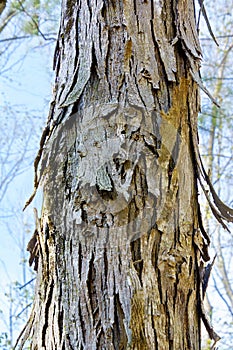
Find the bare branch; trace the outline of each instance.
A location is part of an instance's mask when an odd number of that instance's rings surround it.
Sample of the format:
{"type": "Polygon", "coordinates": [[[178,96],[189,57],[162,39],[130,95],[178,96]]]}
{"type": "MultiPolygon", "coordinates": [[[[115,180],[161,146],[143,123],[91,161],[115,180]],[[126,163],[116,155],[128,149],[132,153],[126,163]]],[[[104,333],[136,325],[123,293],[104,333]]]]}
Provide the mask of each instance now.
{"type": "Polygon", "coordinates": [[[214,287],[220,297],[223,301],[227,307],[229,312],[230,312],[230,313],[233,318],[233,313],[232,308],[229,304],[225,297],[224,297],[222,292],[220,292],[218,285],[215,278],[213,276],[214,286],[214,287]]]}
{"type": "Polygon", "coordinates": [[[23,5],[23,3],[19,0],[18,1],[19,3],[23,12],[28,16],[35,26],[38,32],[44,40],[49,40],[42,32],[40,29],[38,24],[28,11],[27,11],[23,5]]]}
{"type": "MultiPolygon", "coordinates": [[[[8,38],[0,40],[0,43],[5,42],[11,41],[22,40],[27,39],[31,39],[32,36],[30,35],[25,35],[21,36],[15,36],[8,38]]],[[[46,37],[46,40],[49,41],[54,41],[57,39],[54,37],[49,37],[52,35],[56,36],[56,33],[47,33],[43,35],[47,36],[46,37]]]]}

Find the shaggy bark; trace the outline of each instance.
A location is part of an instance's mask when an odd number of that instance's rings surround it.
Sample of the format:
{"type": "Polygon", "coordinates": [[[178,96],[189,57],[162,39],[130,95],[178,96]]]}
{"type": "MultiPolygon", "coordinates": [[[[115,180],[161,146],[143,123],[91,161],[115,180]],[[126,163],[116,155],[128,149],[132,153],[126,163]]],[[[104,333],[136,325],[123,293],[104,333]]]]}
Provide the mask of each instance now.
{"type": "Polygon", "coordinates": [[[200,349],[200,321],[201,317],[199,267],[200,259],[208,260],[206,245],[208,237],[203,238],[199,230],[200,214],[197,197],[197,116],[199,109],[199,61],[201,52],[196,31],[193,2],[189,0],[170,1],[108,0],[63,0],[60,31],[55,54],[56,82],[47,125],[42,136],[41,148],[35,161],[35,169],[40,163],[40,174],[35,176],[35,188],[43,184],[44,199],[41,219],[37,218],[37,230],[29,248],[38,268],[36,292],[31,318],[22,335],[21,347],[30,333],[32,337],[31,349],[200,349]]]}

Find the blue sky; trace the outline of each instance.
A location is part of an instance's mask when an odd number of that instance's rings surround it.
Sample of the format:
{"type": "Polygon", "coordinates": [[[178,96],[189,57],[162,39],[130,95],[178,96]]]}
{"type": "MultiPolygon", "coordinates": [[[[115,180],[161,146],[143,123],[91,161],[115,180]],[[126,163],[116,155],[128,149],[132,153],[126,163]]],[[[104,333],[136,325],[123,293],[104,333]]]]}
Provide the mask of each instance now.
{"type": "MultiPolygon", "coordinates": [[[[47,116],[52,88],[53,76],[51,71],[52,61],[52,56],[54,44],[51,44],[49,49],[45,47],[42,51],[38,50],[30,50],[26,57],[10,71],[8,71],[0,77],[0,104],[1,108],[0,121],[1,130],[6,127],[20,122],[25,123],[25,135],[30,136],[32,141],[29,145],[28,156],[23,166],[24,172],[15,178],[9,185],[3,200],[0,204],[0,225],[1,233],[0,256],[0,309],[3,310],[5,318],[8,319],[9,305],[5,305],[6,299],[3,294],[8,291],[8,286],[10,282],[18,281],[23,284],[22,264],[21,263],[23,246],[27,244],[34,229],[34,218],[32,210],[34,206],[40,207],[40,201],[37,196],[31,206],[23,213],[22,209],[26,201],[33,191],[33,162],[38,148],[40,135],[47,116]],[[7,105],[13,106],[14,114],[6,117],[3,107],[7,105]],[[23,234],[26,230],[25,239],[23,239],[23,234]],[[32,126],[32,130],[28,129],[32,126]]],[[[14,54],[9,57],[8,65],[24,56],[29,47],[26,41],[21,47],[16,50],[14,54]]],[[[17,147],[20,147],[20,140],[14,140],[13,145],[16,149],[15,159],[17,159],[17,147]]],[[[0,317],[0,333],[7,330],[0,317]]],[[[28,271],[25,279],[30,278],[28,271]]],[[[9,137],[10,138],[11,133],[8,129],[9,137]]]]}

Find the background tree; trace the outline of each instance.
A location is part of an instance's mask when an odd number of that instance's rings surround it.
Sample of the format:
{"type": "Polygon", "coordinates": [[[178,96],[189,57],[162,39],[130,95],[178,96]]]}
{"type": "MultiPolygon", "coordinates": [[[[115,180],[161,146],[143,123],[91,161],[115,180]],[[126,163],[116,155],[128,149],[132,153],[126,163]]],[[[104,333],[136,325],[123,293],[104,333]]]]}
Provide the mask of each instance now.
{"type": "MultiPolygon", "coordinates": [[[[202,74],[204,82],[213,93],[215,98],[220,102],[221,108],[210,105],[209,101],[203,96],[203,102],[202,113],[200,116],[201,147],[205,161],[206,166],[209,170],[210,176],[219,194],[227,204],[232,205],[232,151],[233,147],[232,140],[232,113],[231,109],[232,93],[232,56],[233,40],[232,25],[233,21],[231,10],[232,3],[226,2],[218,4],[214,11],[208,3],[209,12],[210,19],[219,44],[219,46],[214,45],[204,30],[201,35],[204,55],[204,62],[202,70],[202,74]],[[221,22],[221,26],[217,25],[221,22]]],[[[231,348],[233,336],[232,331],[232,307],[233,303],[231,262],[232,264],[232,234],[218,226],[212,216],[209,208],[207,204],[205,216],[205,223],[212,242],[212,257],[217,253],[210,284],[209,297],[210,311],[212,319],[222,336],[221,345],[221,349],[227,349],[231,348]]]]}
{"type": "Polygon", "coordinates": [[[220,202],[202,165],[197,146],[197,114],[199,110],[199,84],[203,87],[199,77],[200,48],[197,35],[192,1],[179,2],[172,7],[170,2],[153,3],[134,1],[116,2],[100,1],[78,2],[63,1],[60,31],[55,55],[56,85],[47,125],[42,135],[40,149],[35,161],[35,191],[43,178],[44,199],[41,219],[37,216],[37,227],[29,246],[38,274],[34,306],[27,325],[21,335],[20,349],[31,334],[33,348],[78,348],[109,349],[114,347],[140,349],[163,348],[200,349],[200,321],[202,317],[212,339],[219,339],[206,319],[201,301],[200,263],[209,259],[207,249],[209,238],[202,225],[197,195],[197,178],[201,183],[215,216],[224,225],[223,219],[232,221],[232,210],[220,202]],[[214,205],[202,182],[207,182],[214,200],[214,205]],[[38,175],[39,162],[42,171],[38,175]]]}
{"type": "Polygon", "coordinates": [[[0,272],[1,276],[0,291],[0,349],[12,349],[16,336],[28,317],[29,307],[32,301],[33,283],[27,284],[34,277],[33,272],[28,267],[28,255],[26,251],[27,243],[34,224],[33,216],[29,213],[23,214],[22,210],[27,194],[31,192],[28,179],[32,176],[31,170],[40,135],[44,121],[44,113],[43,106],[49,102],[51,88],[49,83],[38,103],[39,97],[34,95],[38,92],[38,87],[43,85],[45,73],[40,77],[40,65],[44,65],[44,72],[52,78],[50,70],[45,68],[50,66],[49,53],[54,47],[60,11],[59,2],[55,0],[50,2],[42,1],[7,1],[6,7],[2,6],[0,10],[0,45],[1,105],[0,110],[1,116],[0,120],[1,130],[0,136],[1,140],[0,161],[0,205],[1,247],[0,272]],[[30,69],[25,69],[31,64],[31,76],[35,77],[36,82],[26,97],[26,92],[29,88],[27,79],[30,69]],[[48,56],[48,62],[44,61],[48,56]]]}
{"type": "MultiPolygon", "coordinates": [[[[58,7],[59,2],[55,0],[51,2],[45,1],[29,1],[31,2],[17,0],[15,1],[1,2],[0,31],[1,35],[0,46],[0,51],[1,67],[0,74],[5,90],[13,81],[16,87],[21,87],[21,81],[17,81],[16,74],[17,69],[22,65],[27,53],[32,51],[36,46],[41,48],[45,43],[51,45],[51,41],[55,41],[57,19],[55,16],[59,14],[58,7]],[[48,30],[47,37],[43,32],[48,30]],[[55,32],[50,32],[52,28],[55,32]],[[24,42],[28,39],[27,43],[24,42]]],[[[2,91],[2,99],[1,114],[6,116],[1,122],[2,131],[1,134],[2,144],[0,156],[0,201],[2,200],[7,189],[8,184],[19,174],[25,169],[24,159],[27,165],[27,159],[32,157],[30,153],[32,146],[38,138],[35,132],[39,133],[43,122],[43,117],[32,110],[28,110],[28,106],[25,107],[14,104],[6,97],[7,92],[2,91]],[[35,139],[31,139],[29,148],[29,141],[31,133],[35,139]]]]}

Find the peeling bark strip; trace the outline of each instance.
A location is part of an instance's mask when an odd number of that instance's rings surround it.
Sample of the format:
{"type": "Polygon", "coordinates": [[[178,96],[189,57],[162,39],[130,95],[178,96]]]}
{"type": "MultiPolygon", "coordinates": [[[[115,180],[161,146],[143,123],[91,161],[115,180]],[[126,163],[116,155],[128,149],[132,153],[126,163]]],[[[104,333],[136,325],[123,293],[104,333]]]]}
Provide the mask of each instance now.
{"type": "MultiPolygon", "coordinates": [[[[108,0],[64,0],[62,4],[61,25],[54,58],[56,73],[55,92],[41,146],[35,165],[36,171],[40,161],[40,174],[36,174],[35,189],[39,182],[43,183],[44,199],[41,220],[37,219],[38,273],[35,300],[30,323],[22,335],[21,350],[29,332],[32,336],[31,349],[83,349],[87,350],[108,349],[164,349],[195,350],[200,349],[200,321],[203,314],[201,299],[199,267],[201,260],[207,261],[209,238],[203,230],[197,196],[197,178],[199,160],[196,140],[197,132],[197,116],[199,109],[199,62],[201,54],[194,17],[193,1],[187,0],[170,1],[108,0]]],[[[231,212],[220,204],[212,191],[215,203],[229,219],[231,212]]],[[[35,259],[35,251],[30,243],[31,260],[35,259]]]]}

